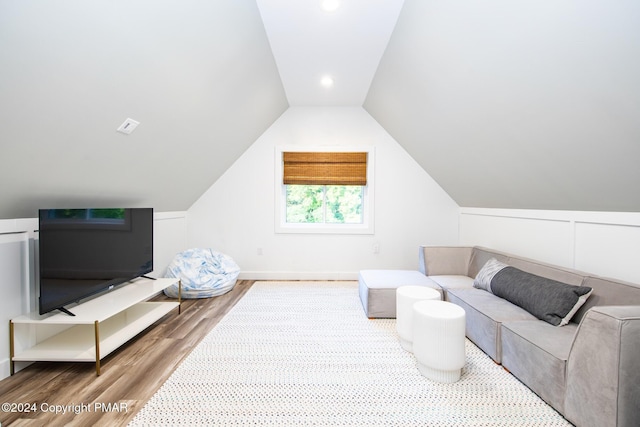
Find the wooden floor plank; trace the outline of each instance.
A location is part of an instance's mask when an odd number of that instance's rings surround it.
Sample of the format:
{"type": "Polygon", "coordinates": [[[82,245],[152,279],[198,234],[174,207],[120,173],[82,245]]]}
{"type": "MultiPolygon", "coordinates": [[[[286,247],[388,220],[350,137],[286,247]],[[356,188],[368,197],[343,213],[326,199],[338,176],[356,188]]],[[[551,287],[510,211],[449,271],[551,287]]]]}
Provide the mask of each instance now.
{"type": "MultiPolygon", "coordinates": [[[[120,426],[128,423],[191,351],[253,285],[254,281],[238,281],[235,287],[225,295],[207,299],[183,300],[181,315],[175,309],[142,333],[102,360],[100,377],[95,375],[95,365],[91,363],[64,363],[42,362],[35,363],[0,382],[0,403],[35,404],[37,409],[34,413],[0,412],[0,426],[26,426],[120,426]],[[65,415],[41,411],[40,408],[53,405],[65,406],[88,404],[85,408],[77,406],[79,413],[69,412],[65,415]]],[[[163,294],[153,299],[160,300],[167,299],[163,294]]]]}

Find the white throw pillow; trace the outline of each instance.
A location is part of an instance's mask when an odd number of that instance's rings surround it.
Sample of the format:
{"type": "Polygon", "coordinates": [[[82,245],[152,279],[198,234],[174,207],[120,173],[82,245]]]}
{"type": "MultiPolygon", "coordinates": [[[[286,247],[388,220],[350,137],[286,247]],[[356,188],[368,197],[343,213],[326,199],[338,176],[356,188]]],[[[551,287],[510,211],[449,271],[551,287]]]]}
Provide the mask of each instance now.
{"type": "Polygon", "coordinates": [[[475,277],[473,284],[474,288],[478,288],[492,293],[491,286],[491,281],[496,274],[503,269],[509,266],[501,262],[494,258],[490,258],[485,264],[475,277]]]}

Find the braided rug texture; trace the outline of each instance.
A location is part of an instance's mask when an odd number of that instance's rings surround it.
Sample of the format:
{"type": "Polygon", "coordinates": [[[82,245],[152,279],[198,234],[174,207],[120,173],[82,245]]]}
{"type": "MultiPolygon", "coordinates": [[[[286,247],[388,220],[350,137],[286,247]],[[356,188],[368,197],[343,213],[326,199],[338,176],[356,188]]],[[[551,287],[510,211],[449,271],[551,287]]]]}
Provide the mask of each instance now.
{"type": "Polygon", "coordinates": [[[570,426],[568,422],[514,377],[505,371],[470,342],[466,342],[466,363],[459,381],[452,384],[435,383],[423,377],[418,371],[414,356],[401,348],[395,328],[395,319],[367,319],[358,298],[357,282],[256,282],[246,294],[190,354],[134,418],[130,425],[139,426],[403,426],[570,426]]]}

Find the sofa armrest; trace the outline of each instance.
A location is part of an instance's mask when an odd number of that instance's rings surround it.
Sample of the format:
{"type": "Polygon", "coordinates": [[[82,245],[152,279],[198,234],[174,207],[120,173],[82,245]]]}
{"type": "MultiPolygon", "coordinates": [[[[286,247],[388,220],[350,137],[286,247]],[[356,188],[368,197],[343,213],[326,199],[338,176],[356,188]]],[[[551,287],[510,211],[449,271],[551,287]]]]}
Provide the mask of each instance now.
{"type": "Polygon", "coordinates": [[[419,251],[419,270],[424,274],[428,276],[441,275],[467,275],[473,247],[432,246],[420,246],[419,251]]]}
{"type": "Polygon", "coordinates": [[[640,386],[640,306],[599,306],[591,308],[585,315],[577,330],[567,363],[566,379],[565,410],[567,418],[576,425],[592,426],[635,426],[640,418],[640,386]]]}

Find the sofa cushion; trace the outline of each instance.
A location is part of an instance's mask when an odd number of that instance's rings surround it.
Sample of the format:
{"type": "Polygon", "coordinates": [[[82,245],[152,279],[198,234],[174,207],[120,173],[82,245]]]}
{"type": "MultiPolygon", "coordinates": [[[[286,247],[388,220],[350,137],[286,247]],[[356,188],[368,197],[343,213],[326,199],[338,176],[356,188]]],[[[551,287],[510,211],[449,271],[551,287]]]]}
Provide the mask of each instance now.
{"type": "Polygon", "coordinates": [[[494,258],[501,262],[505,263],[510,264],[510,255],[486,248],[476,246],[473,249],[469,263],[467,275],[474,278],[489,259],[494,258]]]}
{"type": "Polygon", "coordinates": [[[623,281],[598,277],[593,277],[589,276],[584,279],[583,285],[592,288],[593,292],[586,303],[580,308],[574,317],[573,321],[579,323],[588,310],[592,307],[597,306],[632,305],[640,305],[640,285],[623,281]]]}
{"type": "Polygon", "coordinates": [[[466,336],[472,341],[495,361],[500,364],[502,349],[501,351],[500,328],[502,322],[523,320],[538,321],[534,316],[525,310],[501,298],[482,290],[471,287],[469,288],[450,288],[446,290],[447,300],[464,308],[466,315],[466,336]]]}
{"type": "Polygon", "coordinates": [[[504,322],[501,329],[502,365],[530,388],[544,400],[560,412],[564,409],[564,395],[566,387],[565,378],[565,372],[566,364],[578,326],[575,323],[562,328],[557,328],[543,321],[536,320],[534,321],[516,321],[504,322]]]}
{"type": "Polygon", "coordinates": [[[455,289],[462,288],[466,289],[469,288],[473,288],[473,279],[467,276],[461,275],[438,275],[436,276],[429,276],[429,278],[439,285],[442,288],[446,290],[454,288],[455,289]]]}
{"type": "Polygon", "coordinates": [[[538,318],[556,326],[565,326],[591,293],[592,288],[584,286],[575,286],[525,272],[513,267],[505,267],[493,277],[490,287],[493,293],[523,308],[538,318]]]}
{"type": "Polygon", "coordinates": [[[469,260],[474,249],[471,247],[465,247],[455,246],[451,247],[443,246],[421,246],[419,250],[419,270],[424,274],[428,276],[439,275],[467,275],[469,264],[469,260]]]}
{"type": "Polygon", "coordinates": [[[540,276],[560,282],[572,285],[578,286],[582,284],[585,274],[576,270],[569,269],[526,258],[513,256],[512,255],[506,263],[511,266],[534,275],[540,276]]]}

